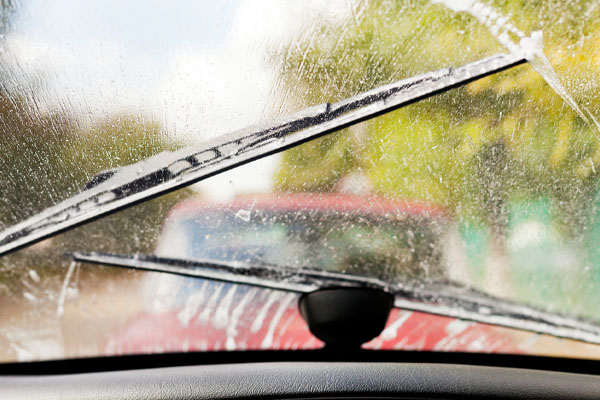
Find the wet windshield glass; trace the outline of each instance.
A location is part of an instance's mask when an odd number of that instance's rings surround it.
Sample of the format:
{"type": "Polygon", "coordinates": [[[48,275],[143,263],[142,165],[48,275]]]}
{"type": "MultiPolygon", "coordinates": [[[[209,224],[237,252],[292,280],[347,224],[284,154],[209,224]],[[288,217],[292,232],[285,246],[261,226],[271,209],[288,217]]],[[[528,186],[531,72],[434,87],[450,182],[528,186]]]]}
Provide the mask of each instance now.
{"type": "Polygon", "coordinates": [[[258,201],[243,201],[223,209],[214,210],[190,201],[179,206],[189,209],[181,212],[176,208],[165,225],[156,250],[157,255],[177,258],[226,261],[233,260],[249,263],[266,263],[278,266],[301,268],[314,268],[386,279],[413,278],[442,278],[448,267],[444,265],[445,242],[449,237],[443,218],[437,210],[406,210],[404,204],[383,204],[377,199],[369,199],[368,203],[349,196],[308,196],[304,195],[262,199],[258,201]],[[366,209],[361,206],[366,204],[372,208],[366,209]]]}
{"type": "MultiPolygon", "coordinates": [[[[316,348],[322,344],[311,336],[297,312],[296,294],[73,262],[65,253],[84,250],[126,254],[147,253],[179,258],[211,259],[318,269],[372,277],[390,282],[453,282],[521,304],[600,323],[600,180],[600,96],[600,2],[582,0],[566,3],[474,0],[285,2],[232,0],[217,4],[183,1],[172,4],[157,1],[103,2],[8,0],[0,3],[0,230],[4,230],[80,192],[95,174],[211,139],[234,130],[280,118],[309,106],[339,101],[386,84],[440,68],[454,67],[508,51],[526,57],[528,62],[216,176],[0,257],[0,361],[40,359],[140,352],[316,348]]],[[[400,309],[393,311],[383,334],[367,345],[373,348],[523,353],[599,357],[600,351],[592,345],[400,309]]]]}

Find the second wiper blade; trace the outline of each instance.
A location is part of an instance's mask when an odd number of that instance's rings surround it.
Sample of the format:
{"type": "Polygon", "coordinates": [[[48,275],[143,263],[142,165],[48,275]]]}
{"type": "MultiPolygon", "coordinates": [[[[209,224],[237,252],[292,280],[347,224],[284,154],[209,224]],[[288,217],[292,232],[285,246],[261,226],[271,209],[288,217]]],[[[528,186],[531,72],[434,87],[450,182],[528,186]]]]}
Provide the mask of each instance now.
{"type": "Polygon", "coordinates": [[[315,269],[282,267],[258,262],[249,264],[237,261],[201,260],[186,260],[138,254],[134,255],[123,255],[91,252],[93,253],[75,253],[71,255],[74,261],[166,273],[302,293],[308,293],[325,287],[368,287],[382,290],[394,296],[394,306],[398,308],[472,321],[583,341],[600,345],[600,326],[583,320],[541,310],[525,305],[491,296],[476,290],[453,283],[404,283],[400,282],[392,283],[373,278],[315,269]]]}
{"type": "Polygon", "coordinates": [[[364,277],[314,269],[283,267],[260,262],[248,263],[237,261],[205,260],[187,260],[154,256],[155,255],[136,254],[131,256],[96,252],[86,253],[75,252],[71,255],[74,261],[83,262],[157,272],[243,284],[273,289],[278,289],[302,293],[307,293],[325,286],[341,286],[383,288],[390,287],[381,280],[364,277]]]}
{"type": "Polygon", "coordinates": [[[283,120],[262,126],[243,129],[194,146],[173,152],[164,152],[134,164],[99,174],[90,181],[82,192],[0,233],[0,256],[122,209],[183,187],[260,158],[273,154],[418,101],[489,75],[526,62],[522,56],[511,54],[500,54],[456,68],[445,68],[389,84],[333,104],[328,103],[308,108],[283,120]]]}

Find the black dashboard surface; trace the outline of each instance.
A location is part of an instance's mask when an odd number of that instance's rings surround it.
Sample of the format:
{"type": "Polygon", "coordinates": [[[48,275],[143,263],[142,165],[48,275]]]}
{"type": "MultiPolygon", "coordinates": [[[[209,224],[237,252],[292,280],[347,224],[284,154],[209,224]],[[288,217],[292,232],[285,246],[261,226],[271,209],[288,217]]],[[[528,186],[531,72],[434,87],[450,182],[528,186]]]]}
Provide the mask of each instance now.
{"type": "Polygon", "coordinates": [[[486,398],[501,399],[600,399],[600,377],[591,375],[512,368],[422,363],[302,362],[272,362],[262,363],[207,365],[45,376],[0,376],[0,398],[4,400],[31,399],[108,399],[131,400],[177,399],[181,400],[204,399],[282,398],[397,397],[401,398],[458,399],[486,398]]]}

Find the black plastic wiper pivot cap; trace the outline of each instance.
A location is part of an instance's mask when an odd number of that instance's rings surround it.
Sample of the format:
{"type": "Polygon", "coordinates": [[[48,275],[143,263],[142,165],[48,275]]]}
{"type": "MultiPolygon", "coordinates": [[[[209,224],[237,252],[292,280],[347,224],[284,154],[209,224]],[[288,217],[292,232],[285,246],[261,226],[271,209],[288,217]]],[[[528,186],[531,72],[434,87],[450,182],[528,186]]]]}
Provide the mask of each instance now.
{"type": "Polygon", "coordinates": [[[393,305],[393,297],[389,294],[377,289],[340,287],[322,289],[305,294],[299,299],[299,310],[313,335],[325,342],[325,349],[331,349],[358,350],[362,344],[378,336],[385,327],[390,312],[393,305]]]}

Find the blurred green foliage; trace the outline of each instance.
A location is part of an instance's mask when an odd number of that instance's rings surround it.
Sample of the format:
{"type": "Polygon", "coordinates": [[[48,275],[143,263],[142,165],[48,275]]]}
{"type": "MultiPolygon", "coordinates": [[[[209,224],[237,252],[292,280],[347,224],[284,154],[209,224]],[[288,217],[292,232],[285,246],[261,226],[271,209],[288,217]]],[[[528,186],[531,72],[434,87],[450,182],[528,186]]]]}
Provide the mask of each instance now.
{"type": "MultiPolygon", "coordinates": [[[[277,180],[281,190],[330,190],[340,178],[351,171],[360,170],[369,177],[378,193],[435,202],[443,205],[456,214],[474,214],[500,229],[506,221],[503,203],[509,198],[549,196],[566,217],[565,226],[581,224],[581,214],[596,190],[600,157],[599,132],[579,118],[530,66],[526,65],[489,77],[322,139],[287,152],[277,180]]],[[[305,34],[303,41],[291,44],[284,54],[283,77],[291,89],[285,98],[295,107],[336,101],[383,84],[441,67],[456,66],[493,54],[506,51],[482,24],[466,13],[455,13],[441,5],[423,1],[400,2],[381,0],[359,3],[351,17],[336,24],[326,21],[305,34]]],[[[546,54],[577,101],[597,114],[599,81],[600,9],[587,1],[572,2],[567,5],[555,1],[541,2],[501,1],[493,5],[527,34],[538,29],[544,30],[546,54]]]]}
{"type": "MultiPolygon", "coordinates": [[[[52,205],[82,189],[88,180],[101,171],[133,163],[162,151],[175,149],[179,144],[167,140],[160,126],[150,120],[141,121],[139,117],[118,115],[85,129],[78,128],[76,123],[56,113],[47,117],[29,117],[30,107],[23,101],[16,101],[13,93],[10,107],[0,109],[1,134],[11,136],[0,141],[0,151],[3,155],[1,169],[5,175],[0,181],[0,223],[6,226],[13,224],[52,205]]],[[[35,246],[2,258],[0,268],[0,281],[11,282],[27,272],[30,267],[34,266],[42,271],[60,271],[68,260],[63,253],[86,250],[121,252],[153,252],[160,228],[168,210],[177,202],[189,195],[189,191],[183,190],[151,201],[68,232],[35,246]]]]}
{"type": "MultiPolygon", "coordinates": [[[[522,267],[524,262],[507,259],[511,204],[535,204],[541,200],[548,203],[553,217],[546,229],[559,231],[563,241],[573,242],[572,248],[582,248],[597,231],[598,207],[597,198],[600,168],[600,135],[595,126],[585,123],[530,65],[524,65],[483,79],[290,150],[284,153],[282,166],[277,175],[277,187],[283,191],[331,191],[348,174],[358,172],[369,178],[375,193],[385,196],[436,203],[445,207],[468,234],[466,246],[479,260],[488,247],[506,266],[511,262],[522,267]]],[[[396,80],[444,67],[461,65],[490,55],[507,51],[484,24],[465,12],[454,12],[442,5],[420,0],[402,1],[376,0],[355,3],[347,18],[336,21],[315,19],[300,41],[289,43],[282,55],[282,78],[286,83],[285,100],[289,109],[339,100],[396,80]]],[[[493,7],[527,35],[542,29],[544,36],[544,51],[561,81],[578,104],[585,106],[598,118],[600,113],[600,8],[596,2],[582,0],[572,2],[503,0],[483,3],[493,7]]],[[[586,271],[578,282],[600,275],[600,259],[587,252],[571,271],[586,271]]],[[[569,302],[555,291],[556,299],[542,298],[535,300],[545,305],[554,302],[564,309],[569,302]]],[[[597,303],[588,302],[583,312],[597,316],[597,303]]],[[[548,285],[549,281],[538,274],[538,283],[528,280],[526,285],[548,285]]],[[[535,289],[518,289],[524,299],[535,289]]],[[[552,284],[561,284],[564,274],[552,284]]],[[[578,283],[581,292],[589,291],[578,283]]],[[[576,292],[570,288],[571,301],[576,292]]],[[[510,39],[520,39],[511,33],[510,39]]]]}

